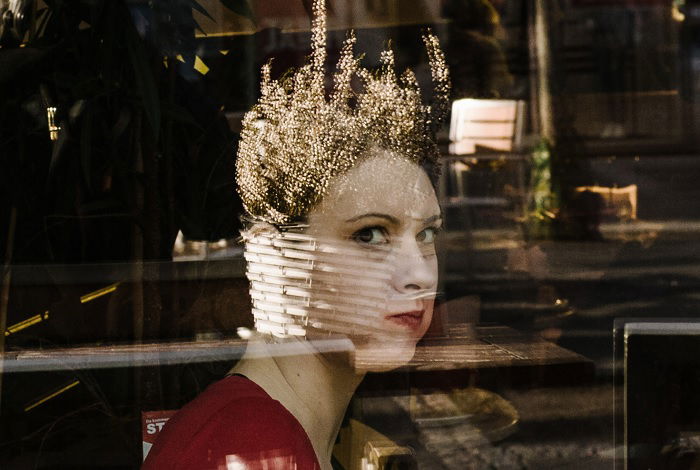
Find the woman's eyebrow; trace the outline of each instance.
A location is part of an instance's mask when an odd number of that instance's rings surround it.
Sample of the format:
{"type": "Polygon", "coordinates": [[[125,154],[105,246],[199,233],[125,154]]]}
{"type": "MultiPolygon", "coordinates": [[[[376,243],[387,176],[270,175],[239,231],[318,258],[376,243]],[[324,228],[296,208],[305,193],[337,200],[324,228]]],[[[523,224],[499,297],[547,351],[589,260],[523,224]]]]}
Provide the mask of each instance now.
{"type": "Polygon", "coordinates": [[[354,222],[362,219],[371,217],[374,218],[380,218],[385,219],[392,224],[396,225],[400,224],[400,220],[395,217],[386,214],[378,213],[369,213],[365,214],[362,214],[351,218],[346,220],[347,223],[354,222]]]}
{"type": "Polygon", "coordinates": [[[423,223],[427,225],[428,224],[430,224],[434,222],[442,219],[442,215],[440,214],[436,214],[438,215],[435,215],[423,220],[423,223]]]}

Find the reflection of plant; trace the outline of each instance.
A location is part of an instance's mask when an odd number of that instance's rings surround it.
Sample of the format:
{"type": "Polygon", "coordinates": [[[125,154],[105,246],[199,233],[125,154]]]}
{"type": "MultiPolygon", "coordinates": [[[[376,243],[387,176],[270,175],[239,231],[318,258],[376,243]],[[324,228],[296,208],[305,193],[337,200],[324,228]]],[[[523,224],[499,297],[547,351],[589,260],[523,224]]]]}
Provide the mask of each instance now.
{"type": "MultiPolygon", "coordinates": [[[[156,283],[163,271],[144,276],[143,259],[169,259],[177,231],[182,229],[190,239],[216,239],[236,234],[238,206],[233,187],[234,135],[230,132],[215,93],[180,72],[186,67],[191,71],[195,58],[195,22],[192,10],[209,15],[196,0],[153,0],[147,3],[127,0],[46,0],[40,9],[31,1],[14,0],[14,4],[29,5],[27,22],[12,24],[12,37],[3,35],[0,53],[0,224],[0,243],[1,251],[14,239],[13,263],[80,263],[110,261],[131,261],[135,264],[132,312],[119,312],[116,331],[95,331],[93,340],[157,338],[164,333],[176,334],[172,322],[161,321],[161,312],[175,310],[172,294],[156,283]],[[55,142],[49,138],[47,108],[55,108],[55,125],[60,128],[55,142]],[[14,31],[26,24],[26,35],[14,31]],[[24,37],[23,47],[17,47],[17,37],[24,37]]],[[[251,14],[246,0],[221,0],[223,5],[238,13],[251,14]]],[[[5,8],[8,0],[0,0],[0,6],[5,8]]],[[[10,249],[1,258],[9,258],[10,249]]]]}
{"type": "MultiPolygon", "coordinates": [[[[2,146],[2,187],[19,211],[19,229],[25,247],[19,246],[15,257],[44,261],[93,261],[133,257],[125,234],[113,227],[134,223],[144,230],[144,258],[167,258],[177,228],[184,227],[193,238],[221,237],[229,228],[211,227],[206,204],[217,176],[210,171],[231,155],[231,137],[219,113],[220,103],[210,102],[210,97],[196,97],[196,84],[182,78],[176,56],[192,65],[195,51],[193,10],[209,15],[195,0],[158,0],[145,4],[116,0],[46,0],[46,7],[34,12],[23,48],[0,48],[0,92],[3,96],[0,129],[2,146]],[[61,131],[54,145],[48,140],[46,111],[47,107],[57,107],[55,120],[61,131]],[[31,215],[38,219],[26,226],[31,215]],[[105,253],[105,245],[110,245],[110,253],[105,253]]],[[[250,12],[245,0],[228,0],[222,3],[239,12],[250,12]]]]}
{"type": "Polygon", "coordinates": [[[552,225],[556,218],[560,203],[559,195],[553,186],[552,177],[552,158],[550,144],[543,138],[532,152],[531,187],[531,195],[529,216],[527,222],[529,235],[535,238],[546,238],[553,236],[552,225]]]}

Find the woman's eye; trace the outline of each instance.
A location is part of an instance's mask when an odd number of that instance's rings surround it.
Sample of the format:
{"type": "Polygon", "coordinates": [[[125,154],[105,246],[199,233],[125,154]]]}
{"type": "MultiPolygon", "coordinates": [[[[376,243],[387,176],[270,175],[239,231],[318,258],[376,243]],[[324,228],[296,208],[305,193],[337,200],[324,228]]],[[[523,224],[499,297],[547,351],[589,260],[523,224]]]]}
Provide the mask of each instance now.
{"type": "Polygon", "coordinates": [[[429,244],[435,242],[435,238],[439,230],[434,227],[428,227],[417,234],[416,239],[419,242],[429,244]]]}
{"type": "Polygon", "coordinates": [[[353,234],[351,238],[355,241],[362,244],[373,245],[377,245],[384,244],[388,243],[388,236],[385,229],[381,227],[368,227],[357,231],[353,234]]]}

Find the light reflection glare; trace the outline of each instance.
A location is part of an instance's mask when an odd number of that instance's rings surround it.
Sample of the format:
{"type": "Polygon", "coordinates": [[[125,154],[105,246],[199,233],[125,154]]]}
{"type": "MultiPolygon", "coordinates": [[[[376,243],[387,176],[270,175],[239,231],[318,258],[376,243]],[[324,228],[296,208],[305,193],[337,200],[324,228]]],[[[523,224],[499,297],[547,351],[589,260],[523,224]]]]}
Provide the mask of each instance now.
{"type": "Polygon", "coordinates": [[[237,330],[237,334],[241,339],[246,340],[250,339],[252,335],[252,331],[248,328],[244,327],[238,327],[237,330]]]}
{"type": "Polygon", "coordinates": [[[246,470],[247,468],[244,461],[235,455],[226,455],[226,470],[246,470]]]}

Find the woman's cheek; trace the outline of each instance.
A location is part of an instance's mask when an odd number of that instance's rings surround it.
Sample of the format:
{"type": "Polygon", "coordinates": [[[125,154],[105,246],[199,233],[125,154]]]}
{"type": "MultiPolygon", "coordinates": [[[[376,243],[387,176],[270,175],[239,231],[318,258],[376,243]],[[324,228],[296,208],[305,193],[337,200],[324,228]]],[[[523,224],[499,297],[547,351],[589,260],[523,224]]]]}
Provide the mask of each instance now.
{"type": "Polygon", "coordinates": [[[423,320],[423,326],[420,337],[422,338],[426,333],[430,327],[432,321],[434,309],[434,299],[425,299],[424,302],[424,310],[425,312],[423,320]]]}

